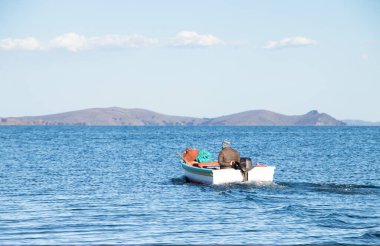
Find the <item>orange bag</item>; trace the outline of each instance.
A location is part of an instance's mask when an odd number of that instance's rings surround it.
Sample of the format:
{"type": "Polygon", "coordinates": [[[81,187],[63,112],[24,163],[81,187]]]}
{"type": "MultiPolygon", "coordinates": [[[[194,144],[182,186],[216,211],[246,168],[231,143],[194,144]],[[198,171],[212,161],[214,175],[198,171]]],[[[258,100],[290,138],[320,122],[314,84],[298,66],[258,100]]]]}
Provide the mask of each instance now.
{"type": "Polygon", "coordinates": [[[196,149],[186,148],[185,152],[183,154],[183,159],[187,162],[185,163],[190,163],[194,162],[197,156],[199,151],[196,149]]]}

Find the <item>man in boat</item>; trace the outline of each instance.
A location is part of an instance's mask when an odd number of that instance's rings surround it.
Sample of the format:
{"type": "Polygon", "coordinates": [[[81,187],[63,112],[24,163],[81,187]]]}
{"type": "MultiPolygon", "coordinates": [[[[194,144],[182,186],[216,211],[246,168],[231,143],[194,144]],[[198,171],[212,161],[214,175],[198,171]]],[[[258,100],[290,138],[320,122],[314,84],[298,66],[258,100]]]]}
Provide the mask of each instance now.
{"type": "Polygon", "coordinates": [[[233,168],[236,163],[240,162],[240,156],[239,152],[232,148],[231,145],[231,141],[230,141],[227,139],[225,139],[222,144],[222,149],[219,154],[218,159],[219,164],[222,169],[227,168],[233,168]]]}

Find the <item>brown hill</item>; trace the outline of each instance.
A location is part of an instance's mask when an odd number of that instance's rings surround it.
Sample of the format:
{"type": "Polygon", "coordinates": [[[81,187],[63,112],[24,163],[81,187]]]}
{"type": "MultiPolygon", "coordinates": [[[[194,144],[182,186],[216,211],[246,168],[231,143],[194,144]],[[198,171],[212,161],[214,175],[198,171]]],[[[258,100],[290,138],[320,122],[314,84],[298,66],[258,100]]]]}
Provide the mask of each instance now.
{"type": "Polygon", "coordinates": [[[320,113],[315,110],[303,115],[288,116],[265,110],[254,110],[215,118],[209,119],[191,117],[173,116],[158,113],[143,109],[128,109],[116,107],[110,108],[96,108],[42,116],[34,116],[16,117],[0,118],[0,125],[111,125],[129,125],[140,126],[155,125],[160,126],[179,125],[209,125],[213,126],[217,125],[236,126],[282,126],[303,125],[326,126],[340,126],[346,124],[324,113],[320,113]]]}
{"type": "Polygon", "coordinates": [[[254,110],[220,117],[208,120],[201,124],[208,125],[239,125],[244,126],[253,125],[266,126],[270,125],[275,126],[289,126],[294,125],[299,126],[303,125],[328,126],[341,126],[346,124],[337,120],[329,115],[324,113],[320,113],[315,110],[311,111],[306,114],[302,115],[289,116],[265,110],[254,110]]]}
{"type": "Polygon", "coordinates": [[[137,126],[150,125],[196,125],[203,121],[200,119],[188,117],[172,116],[156,113],[152,111],[141,109],[127,109],[116,107],[112,107],[110,108],[95,108],[69,112],[50,115],[40,116],[15,117],[3,118],[1,120],[0,125],[112,125],[133,125],[137,126]]]}

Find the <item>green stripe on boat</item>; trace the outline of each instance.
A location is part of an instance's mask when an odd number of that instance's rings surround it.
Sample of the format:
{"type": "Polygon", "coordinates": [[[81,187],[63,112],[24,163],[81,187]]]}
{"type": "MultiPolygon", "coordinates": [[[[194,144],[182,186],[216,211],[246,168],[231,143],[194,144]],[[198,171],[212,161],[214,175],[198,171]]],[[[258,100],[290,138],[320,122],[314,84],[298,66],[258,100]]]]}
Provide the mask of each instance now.
{"type": "Polygon", "coordinates": [[[193,167],[186,164],[182,163],[182,166],[185,170],[190,172],[196,174],[207,176],[213,176],[213,174],[212,170],[208,169],[193,167]]]}

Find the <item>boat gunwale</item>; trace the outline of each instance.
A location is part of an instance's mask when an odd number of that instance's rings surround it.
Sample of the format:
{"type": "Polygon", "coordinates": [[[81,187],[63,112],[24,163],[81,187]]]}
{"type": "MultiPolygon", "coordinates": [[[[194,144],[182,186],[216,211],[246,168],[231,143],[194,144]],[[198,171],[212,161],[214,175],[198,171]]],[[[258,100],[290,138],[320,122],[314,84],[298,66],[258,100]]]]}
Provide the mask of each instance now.
{"type": "Polygon", "coordinates": [[[192,166],[186,163],[182,163],[182,168],[192,173],[205,176],[213,176],[213,171],[212,169],[208,169],[197,167],[192,166]]]}

